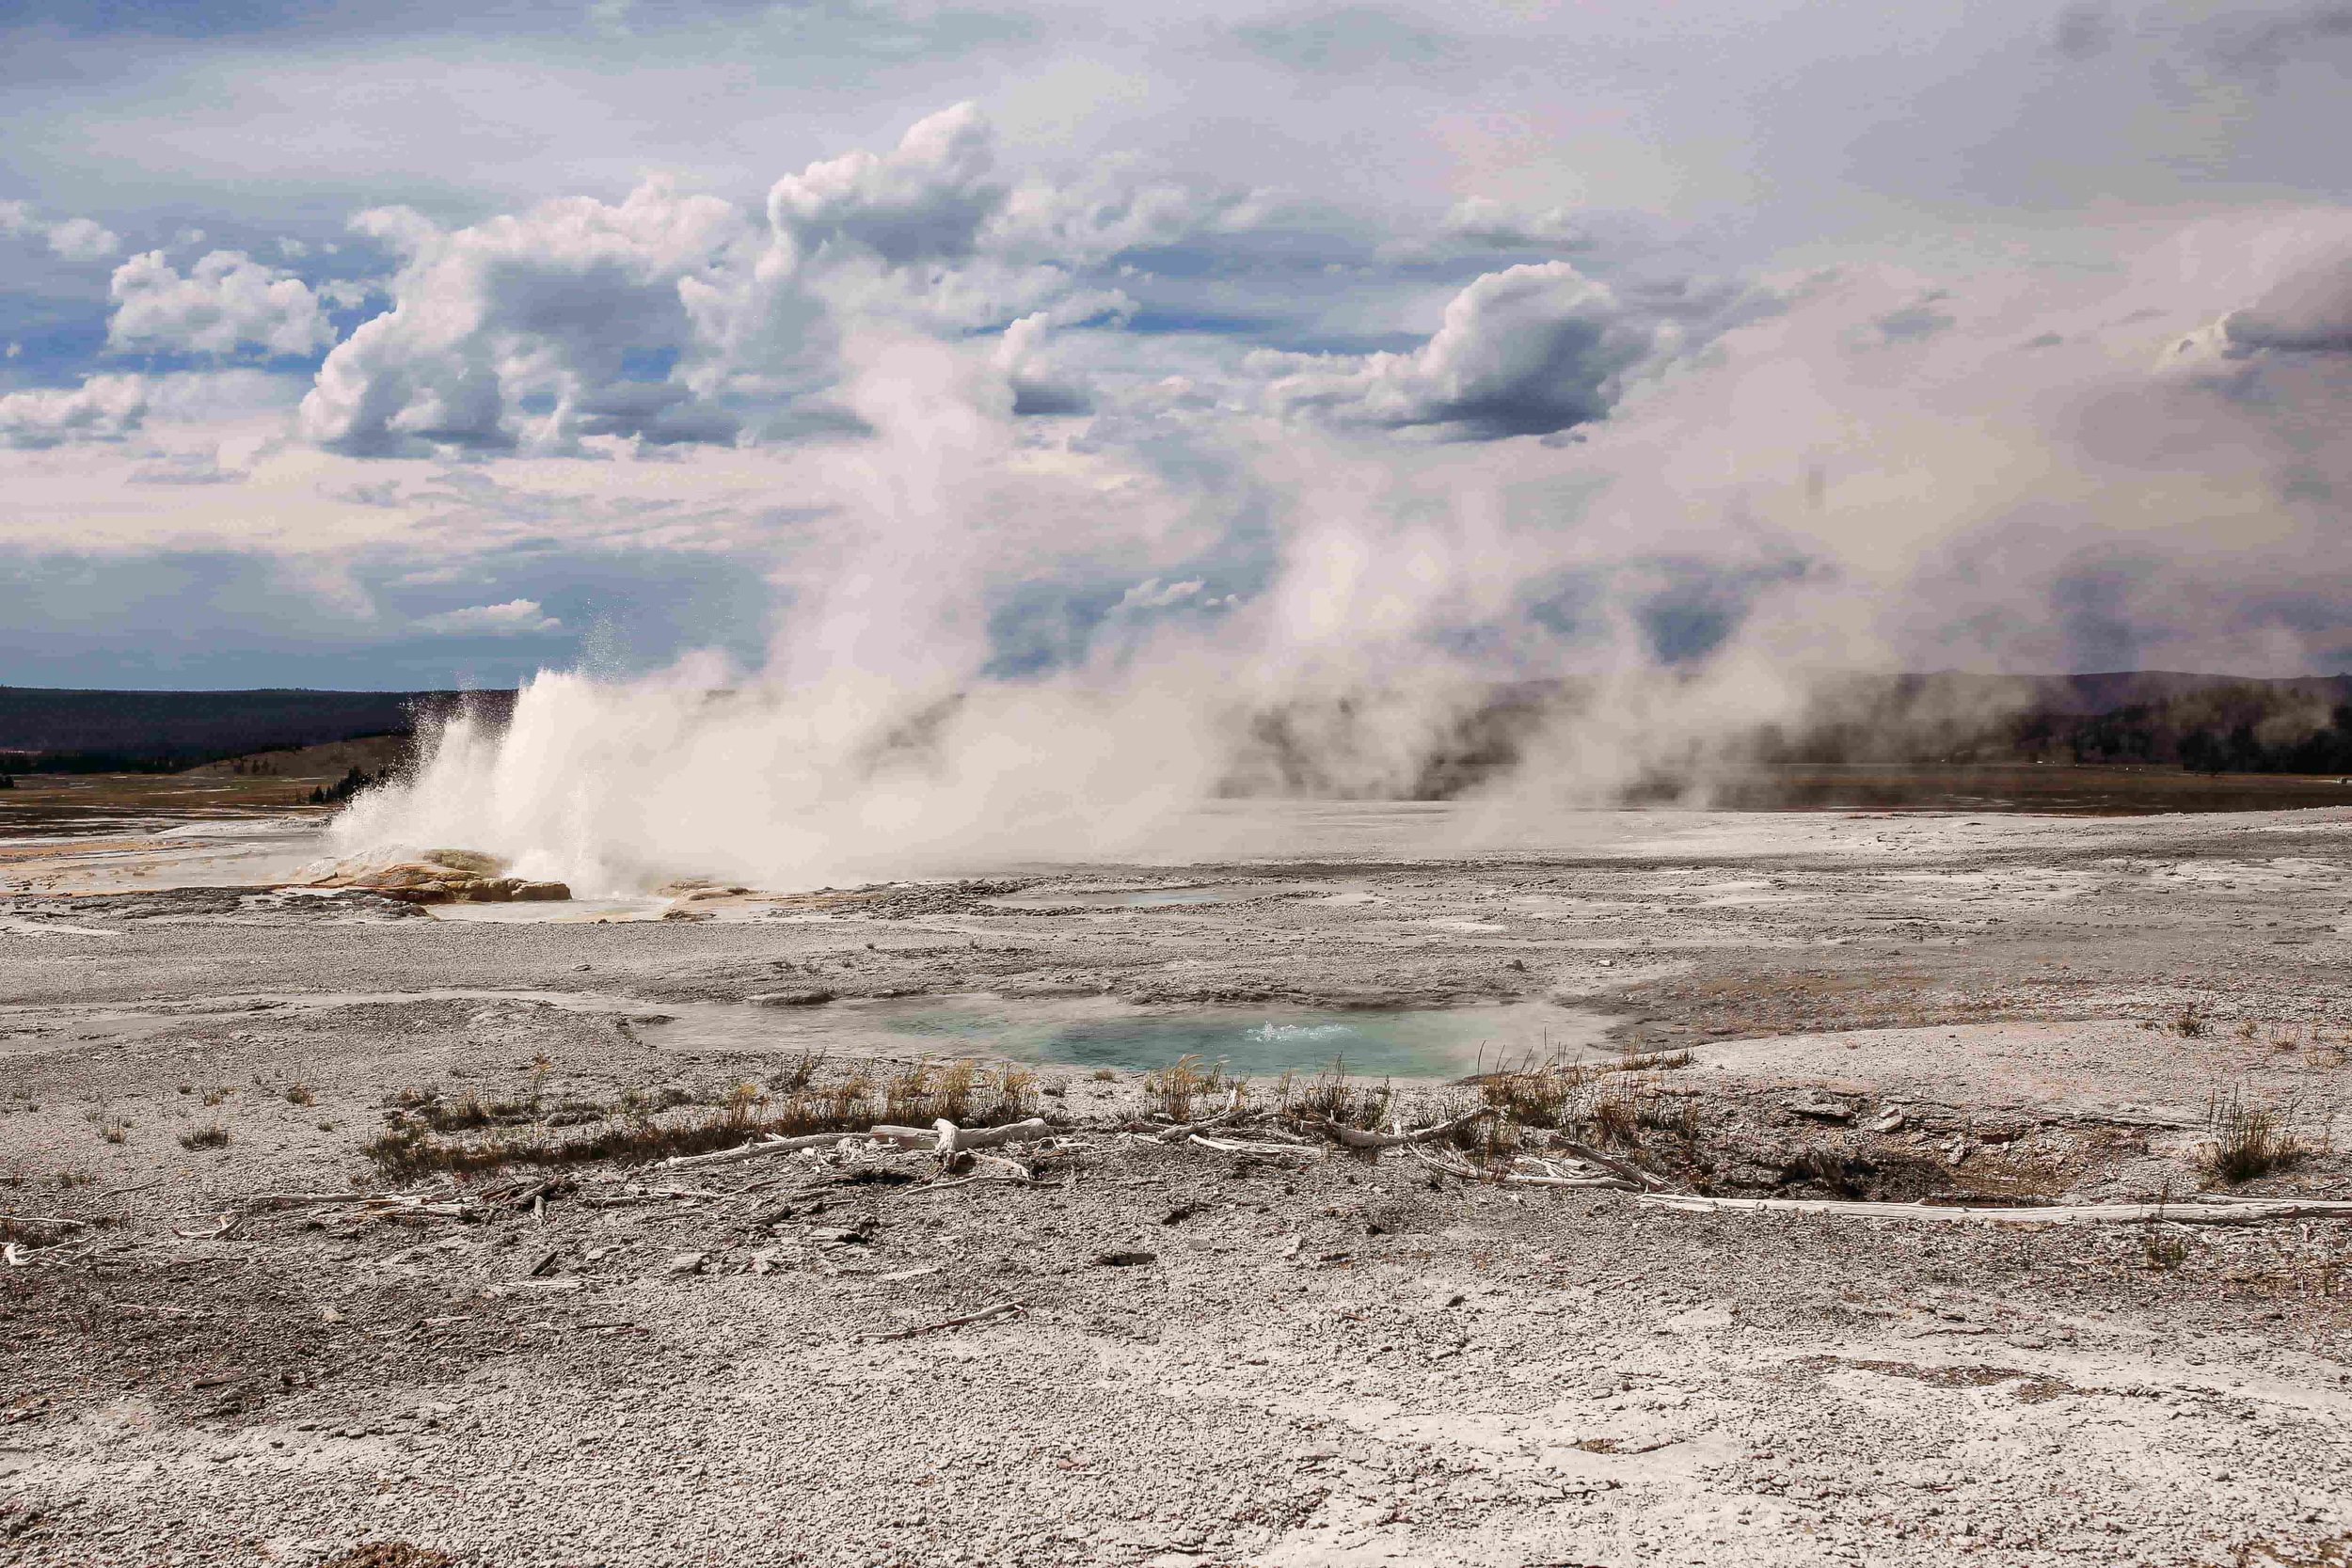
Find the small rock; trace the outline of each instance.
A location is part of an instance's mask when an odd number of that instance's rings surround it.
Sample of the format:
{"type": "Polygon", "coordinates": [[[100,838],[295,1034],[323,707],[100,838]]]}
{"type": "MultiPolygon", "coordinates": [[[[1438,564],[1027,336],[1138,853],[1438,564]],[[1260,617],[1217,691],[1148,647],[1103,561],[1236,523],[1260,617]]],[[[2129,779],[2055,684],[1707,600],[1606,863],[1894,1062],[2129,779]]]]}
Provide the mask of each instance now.
{"type": "Polygon", "coordinates": [[[1096,1266],[1108,1267],[1128,1267],[1147,1265],[1156,1261],[1156,1254],[1149,1251],[1113,1250],[1097,1253],[1091,1260],[1096,1266]]]}
{"type": "Polygon", "coordinates": [[[699,1273],[709,1263],[709,1254],[702,1252],[689,1252],[674,1256],[668,1262],[667,1271],[674,1275],[691,1275],[699,1273]]]}

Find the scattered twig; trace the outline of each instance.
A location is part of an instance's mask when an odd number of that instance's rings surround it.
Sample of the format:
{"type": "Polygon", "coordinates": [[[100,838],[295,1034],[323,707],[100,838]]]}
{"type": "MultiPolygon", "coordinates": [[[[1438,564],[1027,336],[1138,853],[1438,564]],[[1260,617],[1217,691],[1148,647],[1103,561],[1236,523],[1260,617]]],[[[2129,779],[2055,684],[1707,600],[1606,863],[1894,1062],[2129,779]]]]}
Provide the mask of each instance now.
{"type": "Polygon", "coordinates": [[[1018,1301],[1004,1301],[974,1312],[922,1325],[894,1331],[862,1334],[855,1338],[860,1342],[905,1339],[935,1332],[993,1321],[1007,1316],[1021,1314],[1025,1308],[1025,1304],[1018,1301]]]}
{"type": "Polygon", "coordinates": [[[212,1229],[189,1230],[172,1227],[173,1235],[183,1240],[213,1240],[225,1236],[236,1223],[237,1216],[231,1213],[221,1213],[212,1229]]]}
{"type": "Polygon", "coordinates": [[[1463,1116],[1416,1131],[1381,1133],[1348,1127],[1326,1117],[1317,1119],[1319,1124],[1336,1140],[1351,1148],[1375,1151],[1438,1141],[1480,1119],[1494,1114],[1493,1107],[1482,1107],[1463,1116]]]}
{"type": "Polygon", "coordinates": [[[1639,1189],[1656,1193],[1667,1191],[1668,1183],[1630,1164],[1614,1158],[1587,1145],[1569,1139],[1562,1139],[1558,1145],[1562,1150],[1577,1159],[1632,1183],[1639,1189]]]}
{"type": "Polygon", "coordinates": [[[1502,1179],[1505,1184],[1518,1185],[1597,1189],[1637,1192],[1643,1190],[1638,1183],[1622,1176],[1597,1169],[1580,1171],[1565,1169],[1554,1162],[1532,1156],[1522,1156],[1518,1163],[1537,1166],[1534,1172],[1513,1171],[1502,1179]]]}

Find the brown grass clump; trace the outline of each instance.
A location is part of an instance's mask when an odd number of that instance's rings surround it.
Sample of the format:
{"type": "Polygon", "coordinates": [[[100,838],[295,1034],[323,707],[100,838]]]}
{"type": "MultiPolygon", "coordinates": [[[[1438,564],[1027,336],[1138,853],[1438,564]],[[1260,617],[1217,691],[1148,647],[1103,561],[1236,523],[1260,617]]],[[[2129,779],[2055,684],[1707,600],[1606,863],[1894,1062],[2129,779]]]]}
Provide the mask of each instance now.
{"type": "Polygon", "coordinates": [[[1561,1131],[1580,1122],[1594,1076],[1580,1067],[1551,1062],[1542,1067],[1509,1069],[1485,1074],[1479,1085],[1486,1103],[1497,1112],[1500,1118],[1525,1127],[1561,1131]]]}
{"type": "Polygon", "coordinates": [[[828,1059],[825,1052],[818,1050],[802,1053],[787,1060],[782,1068],[771,1076],[769,1082],[771,1088],[788,1093],[805,1090],[815,1082],[828,1059]]]}
{"type": "Polygon", "coordinates": [[[2209,1099],[2206,1128],[2212,1142],[2200,1162],[2200,1169],[2209,1181],[2233,1186],[2299,1164],[2317,1150],[2293,1127],[2294,1104],[2280,1108],[2248,1106],[2240,1090],[2233,1089],[2225,1096],[2217,1092],[2209,1099]]]}
{"type": "Polygon", "coordinates": [[[1629,1082],[1615,1085],[1594,1099],[1583,1118],[1597,1141],[1630,1146],[1639,1145],[1642,1126],[1642,1097],[1638,1085],[1629,1082]]]}
{"type": "Polygon", "coordinates": [[[222,1104],[232,1091],[230,1086],[221,1085],[205,1091],[201,1098],[201,1102],[204,1106],[211,1107],[222,1104]]]}
{"type": "Polygon", "coordinates": [[[285,1100],[290,1103],[299,1106],[309,1106],[315,1102],[315,1095],[311,1088],[304,1082],[297,1081],[288,1084],[283,1092],[285,1100]]]}
{"type": "Polygon", "coordinates": [[[775,1097],[755,1083],[737,1082],[714,1099],[681,1097],[683,1091],[627,1092],[610,1106],[568,1101],[565,1121],[553,1117],[523,1132],[491,1123],[489,1137],[470,1140],[440,1136],[454,1124],[464,1131],[485,1130],[423,1114],[435,1101],[392,1106],[383,1133],[362,1146],[361,1153],[390,1176],[403,1180],[433,1172],[479,1172],[517,1164],[562,1165],[607,1161],[635,1164],[728,1148],[755,1137],[865,1132],[879,1120],[921,1126],[945,1117],[971,1127],[1021,1119],[1034,1109],[1034,1076],[1023,1068],[991,1069],[967,1061],[945,1067],[921,1062],[892,1074],[878,1102],[873,1081],[860,1070],[830,1085],[775,1097]],[[707,1106],[700,1115],[679,1117],[666,1114],[688,1101],[707,1106]],[[550,1135],[549,1128],[569,1125],[584,1129],[567,1135],[550,1135]]]}
{"type": "Polygon", "coordinates": [[[1696,1144],[1700,1129],[1697,1101],[1693,1096],[1658,1093],[1653,1091],[1641,1094],[1635,1110],[1636,1121],[1642,1129],[1665,1134],[1686,1145],[1696,1144]]]}
{"type": "Polygon", "coordinates": [[[215,1149],[227,1147],[231,1141],[231,1134],[224,1125],[215,1123],[190,1131],[179,1138],[180,1146],[188,1150],[215,1149]]]}
{"type": "Polygon", "coordinates": [[[132,1124],[127,1118],[101,1108],[87,1113],[86,1118],[93,1124],[102,1141],[114,1145],[125,1144],[132,1124]]]}
{"type": "Polygon", "coordinates": [[[1286,1073],[1280,1085],[1277,1111],[1286,1119],[1325,1122],[1368,1131],[1380,1130],[1389,1117],[1395,1094],[1387,1081],[1375,1087],[1358,1083],[1346,1077],[1343,1061],[1338,1058],[1301,1087],[1286,1073]]]}
{"type": "Polygon", "coordinates": [[[2193,997],[2183,1004],[2172,1020],[2174,1031],[2185,1038],[2201,1038],[2208,1032],[2209,1021],[2198,1000],[2193,997]]]}
{"type": "MultiPolygon", "coordinates": [[[[1183,1123],[1222,1108],[1214,1102],[1246,1087],[1242,1081],[1225,1072],[1221,1064],[1208,1063],[1197,1054],[1186,1053],[1171,1064],[1145,1074],[1142,1083],[1143,1093],[1154,1102],[1153,1108],[1172,1121],[1183,1123]]],[[[1096,1076],[1101,1077],[1109,1069],[1102,1069],[1096,1076]]]]}

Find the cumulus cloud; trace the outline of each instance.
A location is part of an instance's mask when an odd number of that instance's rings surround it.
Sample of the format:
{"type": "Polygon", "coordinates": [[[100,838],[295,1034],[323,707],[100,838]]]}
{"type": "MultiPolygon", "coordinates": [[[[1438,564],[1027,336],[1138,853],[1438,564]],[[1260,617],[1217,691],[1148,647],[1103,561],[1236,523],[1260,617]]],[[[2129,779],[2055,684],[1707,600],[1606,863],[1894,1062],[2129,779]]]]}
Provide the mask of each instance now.
{"type": "Polygon", "coordinates": [[[1108,313],[1120,313],[1131,308],[1133,303],[1115,293],[1104,296],[1073,301],[1060,310],[1033,312],[1011,323],[1001,335],[992,361],[1012,392],[1012,413],[1023,416],[1075,415],[1091,411],[1095,401],[1082,377],[1055,352],[1050,339],[1054,327],[1108,313]]]}
{"type": "MultiPolygon", "coordinates": [[[[351,455],[413,454],[445,448],[584,454],[605,439],[657,446],[771,442],[866,430],[841,390],[856,374],[842,346],[906,334],[993,348],[982,362],[1015,414],[1073,414],[1092,406],[1089,388],[1051,352],[1052,331],[1136,308],[1104,279],[1120,252],[1259,223],[1271,207],[1249,193],[1192,187],[1110,160],[1064,182],[1007,173],[988,119],[968,103],[918,119],[891,149],[820,159],[773,182],[762,214],[652,181],[616,205],[577,198],[450,230],[404,207],[363,213],[355,227],[404,257],[386,288],[391,308],[361,325],[326,357],[300,416],[308,438],[351,455]]],[[[323,283],[310,299],[352,304],[357,287],[323,283]]]]}
{"type": "Polygon", "coordinates": [[[860,149],[777,180],[768,195],[768,214],[775,232],[805,255],[832,246],[851,245],[870,251],[892,266],[970,255],[981,226],[1004,200],[1008,186],[995,177],[995,143],[991,126],[977,106],[966,102],[928,117],[909,128],[895,150],[881,155],[860,149]]]}
{"type": "Polygon", "coordinates": [[[1188,579],[1164,584],[1154,577],[1130,587],[1114,607],[1114,611],[1165,608],[1183,602],[1199,594],[1206,584],[1202,579],[1188,579]]]}
{"type": "Polygon", "coordinates": [[[1174,245],[1197,236],[1243,233],[1283,218],[1286,205],[1273,193],[1261,189],[1222,188],[1145,175],[1125,159],[1100,160],[1069,181],[1026,178],[1008,191],[977,239],[980,249],[1008,257],[1073,267],[1099,262],[1123,252],[1174,245]]]}
{"type": "Polygon", "coordinates": [[[41,218],[28,203],[13,200],[0,202],[0,234],[14,238],[31,238],[44,242],[53,254],[70,261],[98,261],[116,254],[122,244],[117,235],[93,219],[79,217],[53,221],[41,218]]]}
{"type": "Polygon", "coordinates": [[[119,441],[139,429],[149,410],[149,387],[144,378],[135,375],[92,375],[74,388],[39,388],[0,395],[0,444],[18,449],[41,449],[73,443],[119,441]]]}
{"type": "Polygon", "coordinates": [[[1490,198],[1475,197],[1464,199],[1448,212],[1440,227],[1445,235],[1466,243],[1501,250],[1562,249],[1581,246],[1590,242],[1565,206],[1538,210],[1517,207],[1490,198]]]}
{"type": "Polygon", "coordinates": [[[2247,396],[2266,396],[2280,407],[2324,401],[2345,412],[2340,382],[2352,368],[2352,232],[2339,221],[2290,239],[2286,258],[2268,268],[2270,275],[2249,303],[2233,309],[2174,341],[2158,367],[2169,378],[2201,383],[2247,396]]]}
{"type": "Polygon", "coordinates": [[[159,349],[196,354],[227,355],[249,345],[275,356],[306,356],[327,348],[336,337],[316,295],[301,279],[234,250],[215,250],[202,257],[184,276],[173,268],[163,250],[137,254],[115,270],[110,287],[116,308],[107,331],[109,346],[117,350],[159,349]]]}
{"type": "Polygon", "coordinates": [[[546,614],[537,600],[517,598],[501,603],[458,609],[421,617],[415,623],[419,627],[441,634],[468,636],[527,636],[551,633],[563,629],[560,619],[546,614]]]}
{"type": "Polygon", "coordinates": [[[390,283],[391,309],[363,324],[327,356],[301,409],[301,429],[313,441],[356,454],[377,455],[435,447],[574,451],[584,437],[613,436],[659,443],[732,440],[739,425],[733,413],[696,391],[688,375],[710,337],[708,316],[723,308],[721,261],[747,239],[739,213],[722,198],[687,195],[653,181],[615,206],[582,197],[447,231],[405,208],[362,214],[355,227],[405,253],[405,263],[390,283]]]}
{"type": "Polygon", "coordinates": [[[1607,417],[1632,375],[1670,356],[1683,341],[1683,328],[1663,312],[1633,303],[1563,261],[1486,274],[1458,293],[1446,308],[1441,327],[1424,345],[1408,353],[1378,353],[1361,356],[1261,355],[1255,363],[1277,374],[1268,390],[1276,407],[1329,423],[1396,430],[1425,428],[1454,438],[1486,439],[1563,432],[1607,417]]]}
{"type": "Polygon", "coordinates": [[[2233,349],[2243,354],[2268,351],[2290,354],[2313,353],[2352,354],[2352,245],[2342,252],[2319,259],[2276,284],[2252,304],[2223,318],[2219,327],[2233,349]]]}

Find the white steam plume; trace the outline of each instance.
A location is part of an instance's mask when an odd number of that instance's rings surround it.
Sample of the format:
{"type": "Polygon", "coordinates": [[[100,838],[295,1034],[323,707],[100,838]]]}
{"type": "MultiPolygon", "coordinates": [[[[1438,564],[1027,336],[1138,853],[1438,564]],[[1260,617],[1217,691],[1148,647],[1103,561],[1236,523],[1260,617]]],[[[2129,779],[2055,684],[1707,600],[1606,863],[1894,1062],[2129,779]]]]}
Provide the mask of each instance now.
{"type": "MultiPolygon", "coordinates": [[[[1123,306],[1036,253],[1073,221],[1023,227],[971,114],[957,111],[881,161],[838,160],[789,185],[765,239],[727,212],[654,192],[621,209],[548,209],[530,224],[425,238],[392,325],[336,350],[313,399],[348,451],[453,439],[599,451],[624,440],[718,450],[757,429],[799,432],[790,499],[806,533],[774,576],[779,631],[756,670],[701,657],[638,681],[546,673],[525,687],[507,732],[451,725],[410,783],[361,798],[334,829],[342,850],[473,847],[593,893],[702,876],[786,887],[1049,859],[1206,852],[1220,842],[1189,809],[1218,789],[1345,796],[1414,792],[1505,681],[1585,679],[1583,705],[1539,726],[1514,771],[1482,785],[1482,831],[1505,839],[1569,805],[1612,801],[1664,768],[1698,782],[1763,726],[1818,713],[1833,673],[1907,668],[2303,670],[2347,651],[2331,588],[2352,573],[2330,498],[2352,491],[2346,220],[2287,214],[2220,230],[2144,237],[2107,272],[1947,280],[1865,266],[1751,286],[1601,286],[1561,261],[1496,272],[1461,289],[1425,345],[1408,354],[1255,354],[1123,381],[1104,340],[1053,362],[1055,423],[1033,417],[1048,325],[1117,319],[1123,306]],[[676,338],[675,387],[638,411],[603,309],[528,311],[548,342],[522,345],[477,251],[552,246],[532,224],[629,264],[594,274],[621,301],[686,300],[648,318],[676,338]],[[448,342],[427,331],[435,288],[470,302],[448,342]],[[571,425],[526,425],[527,396],[553,397],[571,425]],[[744,422],[726,411],[764,394],[802,404],[744,422]]],[[[570,300],[571,272],[548,262],[531,288],[570,300]]],[[[1184,222],[1243,222],[1207,206],[1184,222]]]]}

